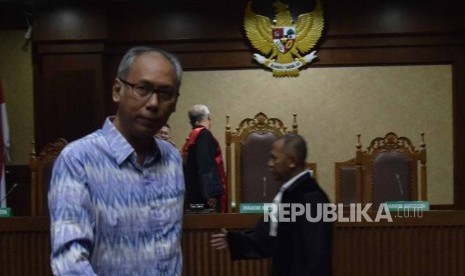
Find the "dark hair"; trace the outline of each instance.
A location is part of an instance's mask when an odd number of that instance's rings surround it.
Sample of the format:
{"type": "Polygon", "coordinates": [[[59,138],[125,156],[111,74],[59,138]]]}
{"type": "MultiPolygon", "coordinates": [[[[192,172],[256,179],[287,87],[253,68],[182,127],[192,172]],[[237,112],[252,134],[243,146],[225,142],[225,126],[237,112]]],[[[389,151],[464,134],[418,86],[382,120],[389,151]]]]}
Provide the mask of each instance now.
{"type": "Polygon", "coordinates": [[[122,79],[126,79],[127,75],[128,75],[132,65],[137,57],[142,55],[146,53],[153,52],[158,53],[165,57],[172,65],[175,71],[176,77],[177,90],[180,87],[182,79],[183,70],[181,65],[177,57],[170,53],[163,50],[144,46],[135,46],[137,47],[130,48],[123,57],[119,65],[117,73],[117,77],[122,79]]]}
{"type": "Polygon", "coordinates": [[[278,139],[284,139],[283,150],[284,152],[290,154],[294,154],[298,157],[297,158],[298,165],[304,165],[306,161],[307,155],[307,147],[305,139],[300,135],[296,134],[286,134],[278,139]]]}

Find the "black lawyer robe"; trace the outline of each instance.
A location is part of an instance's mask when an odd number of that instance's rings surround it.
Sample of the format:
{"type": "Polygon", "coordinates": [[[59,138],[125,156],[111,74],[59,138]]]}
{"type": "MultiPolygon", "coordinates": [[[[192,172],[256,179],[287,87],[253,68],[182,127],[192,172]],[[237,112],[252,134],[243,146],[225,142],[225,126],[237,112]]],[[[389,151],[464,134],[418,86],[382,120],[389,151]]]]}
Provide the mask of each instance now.
{"type": "MultiPolygon", "coordinates": [[[[254,259],[272,257],[272,275],[287,276],[327,276],[331,275],[332,267],[331,261],[333,226],[332,222],[309,222],[304,215],[297,217],[296,222],[279,222],[278,227],[277,237],[273,237],[269,235],[270,224],[263,219],[259,221],[255,229],[243,232],[228,232],[228,242],[231,255],[233,259],[254,259]]],[[[294,182],[283,194],[281,203],[291,203],[310,204],[312,217],[316,217],[317,209],[316,205],[322,203],[329,203],[328,197],[309,173],[305,173],[294,182]]]]}

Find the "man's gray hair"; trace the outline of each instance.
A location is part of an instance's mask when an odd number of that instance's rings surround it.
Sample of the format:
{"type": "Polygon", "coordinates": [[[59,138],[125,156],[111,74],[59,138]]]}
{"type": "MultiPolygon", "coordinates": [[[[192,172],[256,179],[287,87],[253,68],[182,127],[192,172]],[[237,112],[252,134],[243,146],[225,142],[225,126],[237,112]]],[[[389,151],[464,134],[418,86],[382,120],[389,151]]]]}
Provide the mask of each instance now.
{"type": "Polygon", "coordinates": [[[165,57],[172,65],[175,70],[177,90],[178,90],[181,84],[183,71],[182,67],[177,57],[170,53],[160,49],[143,46],[137,46],[128,50],[122,59],[119,65],[117,73],[117,77],[125,80],[127,77],[133,63],[136,58],[144,54],[152,52],[158,53],[165,57]]]}
{"type": "Polygon", "coordinates": [[[193,127],[198,124],[204,119],[208,117],[210,114],[210,112],[207,106],[200,104],[196,104],[189,109],[188,114],[190,122],[190,123],[193,127]]]}
{"type": "Polygon", "coordinates": [[[277,139],[282,139],[284,140],[283,149],[284,152],[290,154],[294,154],[297,156],[297,160],[299,163],[299,165],[304,165],[307,157],[307,145],[305,140],[301,135],[289,133],[277,139]]]}

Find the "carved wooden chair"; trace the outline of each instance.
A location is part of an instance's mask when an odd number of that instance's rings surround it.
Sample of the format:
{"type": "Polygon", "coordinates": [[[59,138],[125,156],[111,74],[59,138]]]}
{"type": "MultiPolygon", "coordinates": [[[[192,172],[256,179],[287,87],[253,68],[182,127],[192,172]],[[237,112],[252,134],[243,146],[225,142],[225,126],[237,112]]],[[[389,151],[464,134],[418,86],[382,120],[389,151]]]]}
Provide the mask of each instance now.
{"type": "MultiPolygon", "coordinates": [[[[388,201],[417,200],[427,200],[426,157],[426,147],[424,141],[424,133],[421,134],[421,144],[419,149],[416,149],[408,138],[404,137],[398,137],[394,132],[389,132],[383,137],[378,137],[372,140],[368,147],[363,152],[360,146],[356,153],[355,163],[358,170],[362,177],[358,177],[358,181],[357,185],[362,188],[362,203],[372,203],[375,208],[381,203],[388,201]]],[[[360,142],[360,133],[358,137],[360,142]]]]}
{"type": "Polygon", "coordinates": [[[32,142],[30,162],[31,178],[31,216],[48,216],[48,207],[47,196],[49,184],[51,177],[54,162],[67,143],[66,139],[59,138],[53,143],[47,144],[37,156],[34,142],[32,142]]]}
{"type": "MultiPolygon", "coordinates": [[[[267,165],[269,158],[272,145],[275,139],[287,133],[297,133],[296,113],[293,116],[293,124],[290,131],[279,118],[270,118],[265,114],[260,112],[253,118],[246,118],[241,121],[235,131],[231,131],[229,123],[229,116],[226,117],[227,120],[225,137],[226,141],[226,159],[227,189],[229,192],[228,212],[234,211],[238,212],[240,203],[248,202],[258,203],[271,202],[279,189],[280,183],[276,182],[272,176],[267,165]]],[[[316,163],[308,163],[308,166],[316,173],[316,163]]]]}
{"type": "Polygon", "coordinates": [[[341,203],[345,206],[351,203],[358,203],[362,202],[362,191],[361,182],[356,180],[361,179],[361,175],[358,175],[359,171],[356,166],[355,157],[346,161],[340,162],[335,162],[335,199],[336,203],[341,203]]]}

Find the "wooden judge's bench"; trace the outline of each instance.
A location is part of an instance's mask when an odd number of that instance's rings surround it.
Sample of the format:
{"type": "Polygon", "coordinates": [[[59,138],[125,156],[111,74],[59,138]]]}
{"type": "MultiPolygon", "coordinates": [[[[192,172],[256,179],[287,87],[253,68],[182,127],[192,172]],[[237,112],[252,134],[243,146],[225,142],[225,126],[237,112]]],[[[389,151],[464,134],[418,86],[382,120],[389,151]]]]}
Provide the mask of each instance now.
{"type": "MultiPolygon", "coordinates": [[[[407,214],[392,213],[393,222],[337,222],[334,236],[333,263],[334,275],[352,275],[356,276],[371,275],[436,275],[461,276],[465,275],[465,211],[431,211],[406,219],[407,214]]],[[[228,251],[213,251],[209,245],[210,235],[222,227],[232,230],[252,228],[261,217],[257,215],[237,214],[186,214],[184,221],[184,228],[182,244],[184,259],[184,275],[193,276],[220,276],[224,275],[251,276],[268,275],[270,260],[231,261],[228,251]]],[[[16,276],[25,275],[30,276],[51,275],[49,260],[50,252],[49,222],[47,217],[15,217],[0,219],[0,276],[16,276]]],[[[376,214],[370,214],[374,218],[376,214]]]]}

